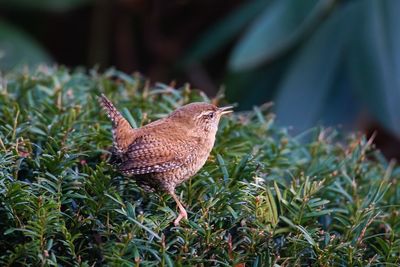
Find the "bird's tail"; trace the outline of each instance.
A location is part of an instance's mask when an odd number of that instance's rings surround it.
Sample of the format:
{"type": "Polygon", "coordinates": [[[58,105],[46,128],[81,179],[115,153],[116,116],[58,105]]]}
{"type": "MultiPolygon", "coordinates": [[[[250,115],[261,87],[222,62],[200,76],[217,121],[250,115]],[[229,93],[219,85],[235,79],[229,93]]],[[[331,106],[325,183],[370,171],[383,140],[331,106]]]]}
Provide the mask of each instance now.
{"type": "Polygon", "coordinates": [[[112,121],[113,125],[112,133],[113,133],[114,146],[117,152],[121,152],[125,151],[134,139],[135,132],[128,122],[115,107],[109,99],[103,94],[100,95],[99,101],[101,105],[105,111],[109,119],[112,121]]]}
{"type": "Polygon", "coordinates": [[[114,125],[118,125],[119,122],[124,119],[121,114],[115,107],[109,99],[103,94],[100,95],[99,101],[101,105],[106,113],[108,117],[112,122],[114,125]]]}

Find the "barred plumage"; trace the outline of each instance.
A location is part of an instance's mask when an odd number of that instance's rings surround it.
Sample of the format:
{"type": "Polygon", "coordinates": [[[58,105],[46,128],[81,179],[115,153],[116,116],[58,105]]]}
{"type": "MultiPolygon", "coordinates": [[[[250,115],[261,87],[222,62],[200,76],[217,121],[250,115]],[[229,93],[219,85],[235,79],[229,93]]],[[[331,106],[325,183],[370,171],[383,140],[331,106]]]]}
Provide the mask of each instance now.
{"type": "Polygon", "coordinates": [[[219,108],[207,103],[192,103],[177,109],[167,117],[156,121],[137,129],[133,129],[109,100],[101,94],[100,103],[113,123],[113,145],[115,153],[113,157],[117,163],[117,169],[125,175],[133,177],[139,185],[146,189],[153,189],[167,192],[173,197],[179,207],[180,213],[174,222],[177,225],[182,218],[187,218],[186,211],[175,194],[175,187],[195,174],[205,163],[213,146],[220,116],[228,112],[226,108],[219,108]]]}
{"type": "Polygon", "coordinates": [[[135,130],[131,127],[129,123],[106,97],[102,94],[99,100],[101,105],[106,112],[107,116],[112,122],[113,146],[117,153],[124,153],[135,138],[135,130]]]}

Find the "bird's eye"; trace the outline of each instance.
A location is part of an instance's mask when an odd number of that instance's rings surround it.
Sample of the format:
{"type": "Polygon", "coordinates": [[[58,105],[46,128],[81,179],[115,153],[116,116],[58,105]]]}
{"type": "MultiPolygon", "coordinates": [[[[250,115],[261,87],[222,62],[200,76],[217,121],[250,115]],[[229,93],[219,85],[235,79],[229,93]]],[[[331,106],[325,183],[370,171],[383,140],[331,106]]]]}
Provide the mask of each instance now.
{"type": "Polygon", "coordinates": [[[209,119],[213,119],[215,115],[215,112],[211,112],[209,113],[205,116],[209,119]]]}
{"type": "Polygon", "coordinates": [[[208,120],[210,120],[214,118],[215,116],[215,112],[208,112],[202,115],[203,119],[208,120]]]}

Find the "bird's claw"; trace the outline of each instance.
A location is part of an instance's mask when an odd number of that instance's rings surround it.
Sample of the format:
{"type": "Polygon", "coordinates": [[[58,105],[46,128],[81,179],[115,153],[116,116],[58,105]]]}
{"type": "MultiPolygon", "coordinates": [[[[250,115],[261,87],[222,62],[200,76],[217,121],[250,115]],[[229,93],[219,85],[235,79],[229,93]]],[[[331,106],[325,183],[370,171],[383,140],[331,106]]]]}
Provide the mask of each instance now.
{"type": "Polygon", "coordinates": [[[181,210],[178,216],[174,221],[174,225],[176,226],[180,225],[179,224],[182,219],[186,219],[187,220],[188,218],[186,210],[181,210]]]}

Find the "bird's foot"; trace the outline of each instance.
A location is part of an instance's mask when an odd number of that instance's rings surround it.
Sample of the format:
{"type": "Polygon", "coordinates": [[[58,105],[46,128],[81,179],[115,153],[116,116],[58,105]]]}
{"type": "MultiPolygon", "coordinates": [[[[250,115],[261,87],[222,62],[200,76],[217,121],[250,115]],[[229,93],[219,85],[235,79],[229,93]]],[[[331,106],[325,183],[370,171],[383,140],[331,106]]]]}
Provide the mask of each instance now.
{"type": "Polygon", "coordinates": [[[182,219],[186,219],[187,220],[188,218],[186,210],[182,209],[181,209],[179,214],[177,218],[174,221],[174,225],[177,226],[178,226],[180,222],[182,219]]]}
{"type": "Polygon", "coordinates": [[[178,226],[180,221],[184,218],[184,219],[188,219],[187,213],[184,207],[181,203],[179,199],[172,190],[170,193],[170,194],[173,198],[175,201],[177,205],[179,210],[179,214],[177,218],[174,221],[174,225],[177,226],[178,226]]]}

